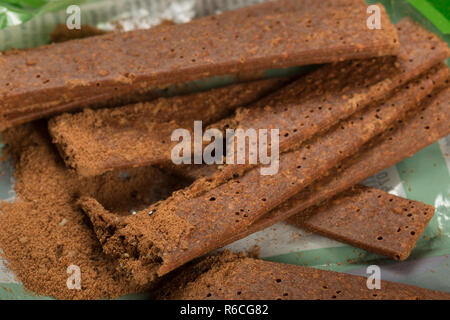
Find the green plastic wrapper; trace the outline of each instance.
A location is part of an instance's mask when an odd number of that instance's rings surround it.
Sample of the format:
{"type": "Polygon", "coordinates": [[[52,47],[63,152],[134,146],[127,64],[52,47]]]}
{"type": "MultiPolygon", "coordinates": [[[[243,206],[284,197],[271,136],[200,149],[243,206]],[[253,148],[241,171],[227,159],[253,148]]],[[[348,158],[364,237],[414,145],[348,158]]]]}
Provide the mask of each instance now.
{"type": "MultiPolygon", "coordinates": [[[[448,256],[450,252],[450,135],[408,159],[368,179],[364,183],[403,197],[424,202],[436,206],[436,213],[410,257],[405,261],[399,262],[346,245],[293,227],[285,223],[280,223],[232,244],[227,247],[235,251],[247,251],[257,245],[261,248],[260,253],[261,257],[268,260],[301,265],[367,276],[366,269],[369,265],[380,265],[382,279],[420,286],[426,288],[450,292],[450,269],[448,256]]],[[[75,1],[71,0],[69,4],[82,3],[82,24],[90,24],[108,30],[112,29],[112,20],[125,19],[125,29],[150,27],[165,19],[183,22],[219,11],[257,3],[262,0],[181,0],[169,1],[157,0],[75,1]]],[[[53,1],[35,0],[33,1],[0,1],[0,50],[38,46],[49,41],[49,34],[57,24],[65,22],[67,1],[53,1]]],[[[386,8],[393,22],[399,21],[402,17],[409,16],[450,43],[450,34],[448,34],[449,13],[447,0],[429,0],[425,1],[405,0],[389,0],[379,1],[367,0],[370,4],[381,2],[386,8]]],[[[5,261],[0,260],[0,299],[50,299],[50,297],[37,296],[27,292],[6,265],[5,261]]],[[[0,176],[0,199],[14,202],[13,178],[13,165],[4,161],[1,166],[6,175],[0,176]]],[[[191,87],[196,89],[220,86],[235,81],[233,77],[220,77],[196,82],[191,87]]],[[[298,73],[303,69],[293,68],[286,70],[268,70],[266,76],[271,76],[298,73]]],[[[146,294],[135,294],[124,297],[125,299],[146,298],[146,294]]]]}
{"type": "Polygon", "coordinates": [[[0,30],[10,26],[20,25],[36,17],[45,13],[61,10],[66,8],[70,5],[77,5],[90,1],[88,0],[59,0],[55,1],[49,0],[4,0],[0,2],[0,30]]]}

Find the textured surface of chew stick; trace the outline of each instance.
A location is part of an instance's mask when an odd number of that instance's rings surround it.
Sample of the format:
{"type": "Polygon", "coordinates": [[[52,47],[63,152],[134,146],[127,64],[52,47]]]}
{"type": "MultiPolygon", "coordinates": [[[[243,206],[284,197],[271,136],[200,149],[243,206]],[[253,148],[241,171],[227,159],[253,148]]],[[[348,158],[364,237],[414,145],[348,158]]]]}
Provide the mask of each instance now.
{"type": "MultiPolygon", "coordinates": [[[[449,53],[447,44],[409,19],[405,19],[397,25],[401,44],[397,58],[388,57],[362,61],[353,61],[327,65],[281,89],[256,103],[249,108],[239,109],[236,115],[211,125],[212,128],[234,128],[238,127],[243,129],[280,128],[280,150],[283,151],[329,128],[339,120],[347,117],[356,111],[364,108],[370,103],[381,99],[389,95],[398,86],[417,76],[446,58],[449,53]]],[[[242,172],[249,169],[242,165],[225,165],[221,170],[209,178],[213,180],[210,185],[219,184],[237,172],[242,172]]],[[[197,175],[199,171],[187,170],[186,175],[197,175]]],[[[183,173],[183,165],[180,169],[167,167],[167,169],[183,173]]]]}
{"type": "MultiPolygon", "coordinates": [[[[411,21],[406,19],[398,25],[401,45],[397,59],[390,57],[360,61],[344,62],[325,66],[247,108],[243,108],[233,116],[213,124],[211,128],[228,128],[259,129],[276,128],[280,129],[280,147],[282,151],[311,137],[321,131],[325,131],[340,120],[365,107],[370,103],[385,98],[397,87],[422,73],[448,56],[447,45],[436,37],[411,21]]],[[[137,116],[132,113],[126,117],[122,111],[130,109],[104,110],[73,115],[64,115],[50,125],[50,129],[65,156],[66,162],[84,175],[98,174],[116,168],[123,168],[165,163],[170,167],[172,144],[168,143],[172,131],[180,127],[192,130],[193,120],[201,120],[198,109],[189,105],[179,110],[181,116],[192,121],[181,126],[179,122],[163,125],[156,125],[153,118],[142,116],[136,121],[137,116]],[[120,111],[121,125],[116,125],[116,121],[109,121],[110,114],[118,115],[120,111]],[[186,109],[186,118],[181,111],[186,109]]],[[[227,166],[213,179],[218,183],[239,170],[243,170],[245,166],[227,166]]],[[[171,119],[170,111],[161,120],[171,119]]],[[[154,116],[163,115],[159,113],[154,116]]]]}
{"type": "Polygon", "coordinates": [[[83,199],[80,203],[94,225],[105,252],[119,258],[123,267],[135,281],[149,281],[159,275],[163,275],[187,262],[216,248],[226,239],[243,232],[256,220],[275,207],[295,195],[337,165],[345,158],[355,153],[360,147],[374,136],[382,132],[431,91],[435,84],[444,81],[447,75],[447,67],[440,66],[421,78],[398,89],[395,95],[384,103],[375,105],[361,113],[357,113],[322,136],[316,137],[299,149],[280,156],[279,171],[274,175],[261,175],[258,168],[249,171],[244,175],[231,180],[202,194],[196,192],[195,183],[188,188],[175,192],[171,197],[133,215],[111,224],[112,220],[106,217],[114,215],[105,210],[93,199],[83,199]],[[96,222],[111,220],[95,227],[96,222]]]}
{"type": "Polygon", "coordinates": [[[94,110],[88,109],[76,114],[64,114],[49,120],[49,130],[67,165],[76,169],[79,174],[85,176],[99,175],[108,169],[129,168],[138,163],[142,166],[150,164],[157,164],[171,161],[171,149],[177,142],[170,142],[171,132],[178,128],[193,127],[193,120],[201,120],[204,124],[208,124],[228,115],[236,108],[244,106],[257,100],[287,83],[288,79],[271,79],[238,84],[208,91],[170,98],[162,98],[149,102],[135,104],[118,108],[110,108],[94,110]]]}
{"type": "MultiPolygon", "coordinates": [[[[147,101],[161,96],[157,89],[127,88],[120,89],[116,86],[113,90],[103,90],[96,94],[79,96],[72,99],[62,99],[58,95],[48,100],[44,103],[40,102],[24,111],[15,112],[7,114],[8,122],[4,125],[8,126],[15,125],[50,115],[72,110],[82,107],[86,108],[91,107],[107,107],[120,106],[141,101],[147,101]]],[[[343,7],[359,5],[365,1],[361,0],[354,0],[324,1],[321,2],[309,0],[280,0],[227,12],[220,15],[216,15],[204,18],[218,22],[233,19],[240,19],[244,17],[255,17],[268,14],[298,11],[311,11],[320,10],[324,7],[343,7]]],[[[261,76],[251,76],[248,80],[255,79],[261,76]]],[[[10,54],[14,51],[12,51],[4,54],[10,54]]],[[[167,23],[163,24],[167,27],[167,23]]]]}
{"type": "Polygon", "coordinates": [[[357,247],[398,260],[405,260],[410,254],[434,213],[434,207],[426,204],[394,196],[378,189],[358,185],[347,190],[321,205],[311,207],[289,219],[288,222],[296,226],[351,245],[357,247]]]}
{"type": "Polygon", "coordinates": [[[344,9],[334,8],[321,10],[314,13],[301,11],[250,18],[238,16],[227,23],[219,23],[213,19],[199,19],[185,24],[170,26],[161,26],[155,29],[116,33],[55,44],[0,56],[0,65],[4,71],[0,77],[0,97],[2,101],[2,128],[14,124],[14,117],[40,109],[45,112],[47,102],[58,104],[81,96],[88,97],[111,91],[141,91],[149,87],[169,85],[213,76],[327,62],[396,54],[398,47],[397,31],[390,23],[384,8],[381,8],[382,30],[369,30],[366,25],[366,5],[362,5],[344,9]],[[56,93],[60,97],[59,101],[54,98],[56,93]]]}
{"type": "Polygon", "coordinates": [[[361,150],[361,152],[345,160],[340,167],[335,168],[328,176],[320,180],[258,220],[243,233],[237,234],[223,242],[222,246],[243,238],[248,235],[266,228],[276,223],[284,220],[296,214],[300,214],[306,209],[328,199],[375,174],[413,155],[420,150],[442,138],[450,134],[450,89],[447,84],[446,89],[439,89],[421,103],[420,108],[412,111],[405,122],[399,124],[397,128],[391,127],[389,131],[378,137],[361,150]]]}
{"type": "Polygon", "coordinates": [[[176,275],[159,290],[157,298],[162,299],[178,299],[201,300],[208,299],[241,300],[260,300],[291,299],[304,300],[365,299],[369,300],[378,299],[409,299],[413,300],[422,299],[450,299],[450,294],[408,285],[385,281],[381,281],[381,288],[377,290],[371,290],[367,288],[367,278],[364,277],[300,266],[264,261],[224,252],[215,256],[207,257],[200,261],[176,272],[176,275]]]}
{"type": "Polygon", "coordinates": [[[256,17],[271,14],[278,14],[297,11],[308,12],[313,12],[320,10],[334,8],[345,8],[366,5],[365,0],[324,0],[320,1],[314,0],[276,0],[272,1],[267,1],[256,5],[240,8],[236,10],[228,10],[218,15],[210,16],[206,18],[214,19],[222,21],[227,21],[235,18],[237,13],[242,16],[252,17],[256,17]]]}
{"type": "MultiPolygon", "coordinates": [[[[250,109],[238,110],[237,115],[232,118],[225,119],[218,125],[234,128],[280,128],[280,150],[285,150],[298,143],[304,141],[320,131],[325,131],[338,121],[365,107],[368,103],[382,99],[391,93],[393,89],[417,76],[449,56],[447,44],[408,18],[397,24],[400,42],[399,54],[396,59],[388,57],[363,61],[353,61],[328,65],[280,90],[257,103],[250,109]]],[[[213,178],[218,183],[234,174],[237,169],[241,171],[245,169],[243,165],[234,166],[226,165],[219,175],[213,178]]]]}

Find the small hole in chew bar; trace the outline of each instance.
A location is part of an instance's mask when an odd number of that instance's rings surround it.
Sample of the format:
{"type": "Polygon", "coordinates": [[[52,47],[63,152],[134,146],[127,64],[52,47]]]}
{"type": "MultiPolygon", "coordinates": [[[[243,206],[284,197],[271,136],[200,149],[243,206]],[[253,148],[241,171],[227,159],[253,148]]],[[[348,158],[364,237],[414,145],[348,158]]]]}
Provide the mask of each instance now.
{"type": "Polygon", "coordinates": [[[376,239],[380,241],[384,239],[382,238],[384,237],[380,236],[376,239]]]}
{"type": "Polygon", "coordinates": [[[401,232],[401,228],[399,228],[398,227],[397,232],[401,232]]]}
{"type": "Polygon", "coordinates": [[[414,236],[415,235],[415,231],[411,231],[410,234],[414,236]]]}
{"type": "Polygon", "coordinates": [[[276,279],[276,282],[279,283],[281,282],[281,279],[276,279]]]}
{"type": "Polygon", "coordinates": [[[215,201],[217,199],[214,197],[212,197],[208,200],[211,201],[215,201]]]}

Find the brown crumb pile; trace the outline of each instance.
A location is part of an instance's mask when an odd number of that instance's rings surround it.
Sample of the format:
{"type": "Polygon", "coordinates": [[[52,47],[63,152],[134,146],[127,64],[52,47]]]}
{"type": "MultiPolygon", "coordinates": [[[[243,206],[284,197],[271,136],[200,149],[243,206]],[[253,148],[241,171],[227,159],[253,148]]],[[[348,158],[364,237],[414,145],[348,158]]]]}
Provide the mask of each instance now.
{"type": "Polygon", "coordinates": [[[7,152],[15,161],[16,199],[14,203],[3,202],[1,206],[0,221],[0,228],[9,231],[0,233],[0,247],[3,251],[9,267],[23,284],[25,288],[43,295],[47,295],[62,299],[84,299],[111,298],[133,292],[142,291],[147,288],[131,285],[116,270],[116,261],[104,255],[88,219],[80,210],[77,201],[80,196],[91,196],[96,198],[107,208],[119,213],[128,214],[130,210],[138,210],[158,200],[166,197],[178,187],[168,181],[174,181],[155,168],[140,168],[132,169],[125,173],[112,172],[99,177],[87,179],[80,178],[73,172],[65,167],[51,143],[44,123],[13,128],[3,134],[2,141],[8,145],[7,152]],[[81,290],[68,290],[66,283],[68,278],[67,269],[69,265],[78,265],[81,270],[81,290]]]}

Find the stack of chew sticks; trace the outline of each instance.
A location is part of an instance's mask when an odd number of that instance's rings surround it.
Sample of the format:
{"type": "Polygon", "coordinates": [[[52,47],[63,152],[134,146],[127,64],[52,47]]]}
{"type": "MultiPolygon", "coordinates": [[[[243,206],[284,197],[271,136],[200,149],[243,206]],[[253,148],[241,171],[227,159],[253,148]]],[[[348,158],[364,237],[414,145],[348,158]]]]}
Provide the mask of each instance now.
{"type": "MultiPolygon", "coordinates": [[[[448,68],[443,62],[449,55],[448,45],[407,18],[393,27],[381,5],[382,28],[373,30],[366,27],[366,4],[359,0],[320,1],[304,0],[286,1],[280,0],[200,19],[183,25],[163,26],[153,30],[104,35],[60,43],[21,52],[6,53],[0,56],[0,63],[6,71],[0,75],[1,129],[52,115],[48,122],[48,130],[64,162],[82,177],[98,176],[112,170],[146,166],[157,166],[191,181],[189,186],[137,213],[124,216],[106,209],[93,197],[80,197],[79,204],[92,223],[94,231],[106,254],[118,260],[120,271],[130,281],[143,287],[174,271],[183,274],[167,277],[174,285],[161,289],[161,298],[336,298],[448,298],[447,295],[416,288],[387,283],[382,294],[375,296],[363,287],[361,278],[303,268],[263,262],[226,253],[200,262],[198,266],[183,266],[193,260],[282,220],[352,245],[399,260],[407,258],[433,215],[434,207],[400,198],[357,184],[368,177],[398,162],[450,133],[450,95],[448,68]],[[260,175],[260,167],[254,164],[211,166],[177,166],[172,163],[170,133],[177,128],[192,130],[195,119],[211,128],[260,129],[278,128],[280,132],[280,155],[278,172],[273,175],[260,175]],[[178,97],[153,99],[155,91],[149,89],[217,75],[250,73],[255,80],[208,91],[178,97]],[[298,79],[256,80],[267,69],[314,64],[325,64],[298,79]],[[285,276],[270,283],[245,282],[247,272],[285,276]],[[210,288],[209,278],[223,277],[224,288],[210,288]],[[294,290],[307,284],[311,290],[294,290]],[[199,274],[188,275],[193,270],[204,270],[199,274]],[[85,109],[77,113],[58,113],[85,109]],[[244,282],[240,289],[232,285],[244,282]]],[[[270,282],[272,278],[254,277],[254,281],[264,279],[270,282]]]]}

